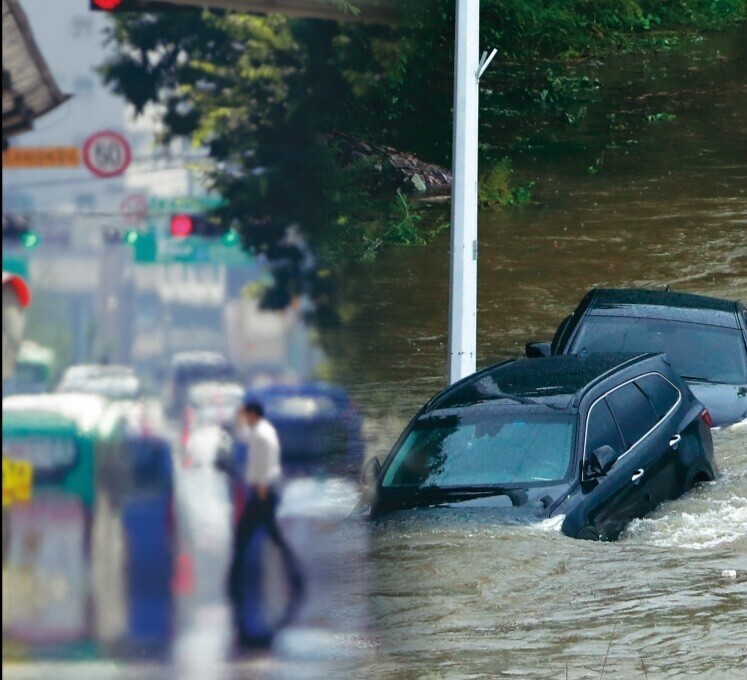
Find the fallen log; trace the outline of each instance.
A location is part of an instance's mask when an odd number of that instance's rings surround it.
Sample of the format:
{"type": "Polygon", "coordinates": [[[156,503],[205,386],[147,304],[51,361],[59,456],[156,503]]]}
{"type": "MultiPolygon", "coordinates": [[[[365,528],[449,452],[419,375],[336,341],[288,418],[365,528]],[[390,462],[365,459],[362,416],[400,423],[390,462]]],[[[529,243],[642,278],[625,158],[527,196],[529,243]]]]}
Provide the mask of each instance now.
{"type": "Polygon", "coordinates": [[[423,161],[411,153],[400,151],[392,147],[376,145],[349,134],[336,131],[322,134],[323,141],[332,147],[339,162],[343,168],[360,161],[368,161],[372,163],[372,167],[378,175],[378,183],[381,190],[398,190],[407,194],[413,194],[415,198],[437,197],[450,195],[452,178],[451,172],[441,166],[423,161]]]}

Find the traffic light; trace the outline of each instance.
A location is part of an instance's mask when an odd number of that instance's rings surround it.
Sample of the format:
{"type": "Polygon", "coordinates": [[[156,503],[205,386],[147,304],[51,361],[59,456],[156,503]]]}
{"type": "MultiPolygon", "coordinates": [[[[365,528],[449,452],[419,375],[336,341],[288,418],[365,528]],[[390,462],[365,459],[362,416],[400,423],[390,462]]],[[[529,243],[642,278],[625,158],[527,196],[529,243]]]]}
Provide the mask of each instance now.
{"type": "Polygon", "coordinates": [[[190,215],[177,214],[179,215],[172,215],[170,225],[170,233],[172,237],[179,238],[183,238],[192,235],[194,231],[194,217],[190,215]]]}
{"type": "Polygon", "coordinates": [[[179,5],[169,2],[146,0],[89,0],[89,8],[91,11],[110,12],[158,12],[189,11],[199,11],[199,8],[192,6],[179,5]]]}
{"type": "Polygon", "coordinates": [[[2,222],[2,238],[4,244],[12,245],[17,244],[28,250],[35,248],[40,243],[40,238],[38,234],[30,230],[26,222],[21,218],[9,215],[4,215],[2,222]]]}
{"type": "Polygon", "coordinates": [[[172,214],[170,221],[170,233],[173,238],[184,238],[190,236],[200,236],[210,238],[222,238],[225,245],[231,245],[224,239],[233,240],[229,235],[230,231],[226,231],[218,219],[212,216],[204,214],[172,214]]]}
{"type": "Polygon", "coordinates": [[[230,229],[224,233],[221,238],[221,242],[226,246],[233,246],[238,245],[239,241],[239,235],[234,229],[230,229]]]}
{"type": "Polygon", "coordinates": [[[126,245],[133,246],[136,244],[141,234],[135,229],[130,229],[125,232],[123,236],[123,240],[126,245]]]}

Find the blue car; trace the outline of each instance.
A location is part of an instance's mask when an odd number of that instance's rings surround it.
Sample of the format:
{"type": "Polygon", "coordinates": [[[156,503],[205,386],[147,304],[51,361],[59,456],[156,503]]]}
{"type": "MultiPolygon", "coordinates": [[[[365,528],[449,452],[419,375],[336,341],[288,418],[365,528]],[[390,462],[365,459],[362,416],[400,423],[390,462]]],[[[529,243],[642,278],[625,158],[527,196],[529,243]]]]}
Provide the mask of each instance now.
{"type": "Polygon", "coordinates": [[[277,429],[281,445],[283,464],[307,465],[326,461],[331,457],[342,457],[351,464],[360,465],[363,455],[362,417],[360,411],[344,388],[319,382],[294,384],[272,384],[246,390],[245,400],[256,401],[263,405],[266,417],[277,429]]]}

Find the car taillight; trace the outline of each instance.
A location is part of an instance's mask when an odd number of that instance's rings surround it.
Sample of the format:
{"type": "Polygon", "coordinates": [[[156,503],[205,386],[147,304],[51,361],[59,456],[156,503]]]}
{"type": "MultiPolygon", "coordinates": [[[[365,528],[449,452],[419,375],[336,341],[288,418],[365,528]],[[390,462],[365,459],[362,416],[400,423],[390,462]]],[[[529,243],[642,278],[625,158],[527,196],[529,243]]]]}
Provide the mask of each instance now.
{"type": "Polygon", "coordinates": [[[700,414],[702,419],[709,428],[713,428],[713,421],[708,409],[704,409],[700,414]]]}
{"type": "Polygon", "coordinates": [[[181,437],[181,444],[184,449],[186,449],[189,439],[190,432],[194,418],[194,410],[190,407],[186,407],[183,414],[181,437]]]}

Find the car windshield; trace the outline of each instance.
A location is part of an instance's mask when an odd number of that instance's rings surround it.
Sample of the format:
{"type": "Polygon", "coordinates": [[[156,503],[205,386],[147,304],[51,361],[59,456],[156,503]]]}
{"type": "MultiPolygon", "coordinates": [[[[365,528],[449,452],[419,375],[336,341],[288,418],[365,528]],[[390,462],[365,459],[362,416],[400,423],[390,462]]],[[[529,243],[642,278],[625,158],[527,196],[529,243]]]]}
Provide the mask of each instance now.
{"type": "Polygon", "coordinates": [[[384,476],[383,487],[446,488],[450,489],[528,484],[564,479],[571,461],[575,422],[575,417],[568,415],[526,415],[498,413],[491,409],[464,409],[454,415],[424,418],[417,421],[395,455],[384,476]]]}
{"type": "Polygon", "coordinates": [[[674,369],[684,377],[722,383],[737,384],[747,384],[747,354],[740,330],[707,325],[660,319],[602,316],[588,316],[581,326],[577,335],[569,349],[569,353],[600,352],[647,352],[666,353],[674,369]]]}
{"type": "Polygon", "coordinates": [[[229,380],[233,378],[235,374],[233,369],[230,365],[224,364],[195,364],[178,368],[176,374],[176,381],[183,384],[189,384],[211,380],[229,380]]]}

